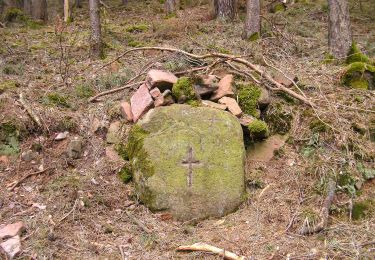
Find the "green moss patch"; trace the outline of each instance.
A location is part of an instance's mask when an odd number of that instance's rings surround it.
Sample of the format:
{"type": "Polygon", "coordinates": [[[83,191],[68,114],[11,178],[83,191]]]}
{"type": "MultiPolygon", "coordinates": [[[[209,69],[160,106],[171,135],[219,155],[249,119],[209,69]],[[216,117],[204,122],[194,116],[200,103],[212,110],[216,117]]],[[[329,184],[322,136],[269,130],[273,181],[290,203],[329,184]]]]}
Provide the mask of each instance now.
{"type": "Polygon", "coordinates": [[[88,84],[82,84],[77,86],[76,86],[75,90],[76,94],[79,98],[81,98],[85,99],[90,97],[94,95],[95,93],[95,92],[92,86],[88,84]]]}
{"type": "Polygon", "coordinates": [[[265,121],[268,125],[271,133],[285,134],[290,130],[292,121],[293,119],[291,108],[280,102],[281,103],[271,103],[268,107],[267,112],[265,117],[265,121]]]}
{"type": "Polygon", "coordinates": [[[147,158],[148,158],[147,153],[143,147],[143,140],[150,134],[138,125],[134,125],[131,130],[129,134],[128,141],[126,148],[130,162],[131,162],[133,171],[138,171],[145,175],[143,177],[147,178],[153,176],[153,168],[150,162],[147,158]]]}
{"type": "Polygon", "coordinates": [[[375,87],[375,66],[370,65],[363,62],[354,62],[347,67],[342,77],[342,84],[349,87],[360,89],[374,89],[375,87]]]}
{"type": "Polygon", "coordinates": [[[323,132],[327,131],[328,128],[327,125],[320,120],[319,119],[315,119],[311,121],[309,126],[312,131],[315,132],[323,132]]]}
{"type": "Polygon", "coordinates": [[[366,55],[363,54],[359,48],[356,43],[353,42],[351,47],[348,53],[348,55],[346,61],[347,64],[351,64],[355,62],[360,62],[369,63],[370,60],[369,59],[366,55]]]}
{"type": "Polygon", "coordinates": [[[248,84],[250,85],[238,85],[237,88],[237,93],[239,105],[244,113],[247,114],[251,115],[255,117],[259,118],[259,114],[257,108],[257,103],[259,98],[261,94],[261,89],[254,85],[248,84]]]}
{"type": "Polygon", "coordinates": [[[273,5],[270,11],[273,13],[281,12],[286,10],[286,8],[284,4],[282,3],[275,3],[277,4],[273,5]]]}
{"type": "Polygon", "coordinates": [[[249,132],[250,130],[250,135],[252,138],[253,139],[257,140],[264,139],[267,137],[268,137],[269,132],[267,124],[264,121],[258,120],[257,119],[253,121],[248,125],[249,132]]]}
{"type": "Polygon", "coordinates": [[[185,102],[194,106],[197,106],[199,103],[193,84],[193,80],[191,78],[187,77],[182,77],[178,79],[178,81],[173,85],[172,90],[172,95],[180,102],[185,102]]]}

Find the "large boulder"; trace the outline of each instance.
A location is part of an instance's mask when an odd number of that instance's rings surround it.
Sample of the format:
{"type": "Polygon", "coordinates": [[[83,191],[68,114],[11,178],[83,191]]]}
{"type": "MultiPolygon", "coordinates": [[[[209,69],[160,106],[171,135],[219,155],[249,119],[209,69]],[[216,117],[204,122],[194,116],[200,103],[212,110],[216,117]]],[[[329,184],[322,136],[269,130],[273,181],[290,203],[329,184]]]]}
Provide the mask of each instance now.
{"type": "Polygon", "coordinates": [[[245,194],[244,175],[244,165],[245,153],[242,130],[239,121],[230,113],[217,109],[205,107],[194,107],[176,104],[171,106],[155,108],[149,111],[133,128],[130,133],[128,143],[128,150],[133,172],[133,179],[135,183],[137,192],[142,202],[152,210],[156,211],[164,210],[172,214],[176,219],[181,220],[201,219],[209,217],[219,217],[235,210],[242,202],[245,194]]]}

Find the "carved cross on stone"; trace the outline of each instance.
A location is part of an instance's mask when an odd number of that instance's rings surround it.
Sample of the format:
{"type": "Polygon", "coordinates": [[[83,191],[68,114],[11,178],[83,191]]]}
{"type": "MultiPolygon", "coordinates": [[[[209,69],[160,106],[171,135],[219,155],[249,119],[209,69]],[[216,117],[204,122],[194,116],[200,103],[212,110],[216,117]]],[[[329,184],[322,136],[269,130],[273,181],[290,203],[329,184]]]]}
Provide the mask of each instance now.
{"type": "Polygon", "coordinates": [[[199,166],[201,162],[193,158],[193,148],[190,146],[189,145],[187,157],[186,159],[182,161],[182,165],[188,168],[188,176],[187,174],[188,187],[191,187],[192,185],[193,166],[199,166]]]}

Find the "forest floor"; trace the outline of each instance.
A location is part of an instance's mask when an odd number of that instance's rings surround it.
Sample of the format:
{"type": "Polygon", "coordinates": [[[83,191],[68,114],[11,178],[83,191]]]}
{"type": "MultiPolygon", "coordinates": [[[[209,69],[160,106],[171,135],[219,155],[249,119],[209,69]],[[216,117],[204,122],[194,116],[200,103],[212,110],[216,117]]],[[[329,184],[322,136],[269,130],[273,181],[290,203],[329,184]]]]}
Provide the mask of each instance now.
{"type": "MultiPolygon", "coordinates": [[[[361,183],[363,172],[373,173],[375,148],[369,137],[371,124],[375,124],[375,92],[351,89],[340,85],[339,79],[345,65],[341,62],[327,63],[327,6],[324,1],[296,3],[283,12],[272,14],[263,8],[263,38],[254,42],[241,40],[243,9],[238,20],[232,23],[224,23],[210,19],[208,4],[192,6],[179,11],[177,17],[166,18],[158,1],[130,1],[129,7],[118,7],[118,1],[105,1],[112,8],[102,11],[106,58],[102,60],[91,59],[89,52],[89,21],[87,7],[75,11],[75,20],[64,28],[58,20],[51,20],[49,25],[23,24],[8,24],[6,28],[0,28],[0,101],[0,121],[2,125],[15,126],[21,139],[19,146],[16,139],[12,149],[20,149],[19,157],[0,156],[0,224],[24,221],[27,233],[23,234],[21,259],[122,259],[122,255],[129,259],[222,259],[217,256],[199,252],[189,253],[175,252],[178,246],[202,242],[255,259],[375,259],[375,179],[361,183]],[[283,102],[283,112],[293,117],[288,141],[269,162],[254,161],[248,158],[246,163],[249,198],[237,211],[222,218],[183,223],[173,221],[167,214],[153,213],[137,201],[132,183],[123,184],[116,173],[122,167],[108,159],[105,152],[106,146],[105,135],[93,133],[94,120],[107,123],[119,116],[111,109],[123,99],[129,99],[131,90],[102,97],[100,102],[88,103],[87,98],[98,92],[121,86],[150,62],[159,62],[172,71],[183,69],[185,65],[178,56],[155,51],[133,53],[102,69],[98,69],[128,49],[136,46],[165,46],[179,48],[196,53],[220,52],[243,56],[256,64],[266,66],[264,59],[287,73],[298,77],[305,95],[318,105],[316,111],[283,95],[272,94],[272,103],[283,102]],[[298,234],[305,220],[312,226],[319,221],[319,213],[325,198],[325,184],[332,175],[338,182],[338,189],[331,211],[328,228],[319,233],[307,236],[298,234]],[[84,137],[84,156],[76,160],[69,160],[65,153],[68,142],[74,136],[84,137]],[[41,118],[44,130],[39,130],[18,101],[21,91],[34,112],[41,118]],[[11,192],[6,186],[28,174],[39,171],[42,165],[47,171],[27,179],[11,192]],[[36,157],[30,162],[22,161],[20,153],[29,149],[37,151],[36,157]],[[56,133],[69,131],[69,138],[59,142],[53,140],[56,133]],[[147,233],[127,215],[126,211],[146,226],[147,233]],[[317,114],[326,124],[315,126],[317,114]],[[360,134],[353,125],[366,126],[360,134]],[[350,207],[353,213],[349,219],[350,207]]],[[[372,15],[375,9],[371,1],[363,1],[363,11],[353,2],[351,9],[354,38],[363,51],[373,58],[375,53],[375,23],[372,15]]]]}

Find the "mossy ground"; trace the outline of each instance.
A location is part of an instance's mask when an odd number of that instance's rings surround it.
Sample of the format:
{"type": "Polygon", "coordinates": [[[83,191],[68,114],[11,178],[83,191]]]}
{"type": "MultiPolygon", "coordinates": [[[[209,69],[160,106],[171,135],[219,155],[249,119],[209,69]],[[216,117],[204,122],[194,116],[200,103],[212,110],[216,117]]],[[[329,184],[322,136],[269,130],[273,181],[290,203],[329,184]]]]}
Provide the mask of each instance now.
{"type": "Polygon", "coordinates": [[[267,124],[263,121],[257,119],[253,121],[248,125],[249,132],[250,130],[250,135],[252,139],[257,140],[265,139],[269,134],[269,132],[267,124]]]}
{"type": "Polygon", "coordinates": [[[185,101],[183,102],[193,106],[197,106],[199,105],[199,101],[193,85],[193,79],[192,79],[188,77],[182,77],[178,79],[178,81],[173,85],[172,90],[172,95],[180,102],[185,101]]]}

